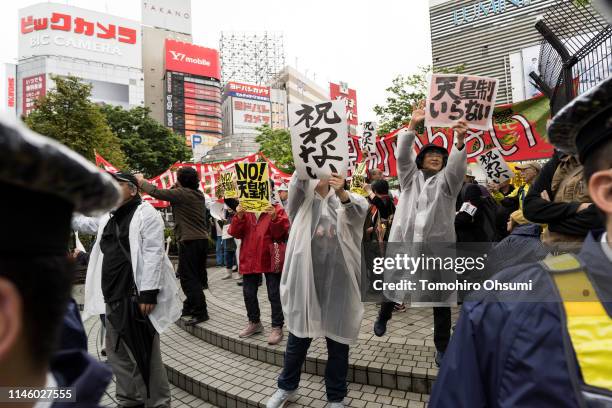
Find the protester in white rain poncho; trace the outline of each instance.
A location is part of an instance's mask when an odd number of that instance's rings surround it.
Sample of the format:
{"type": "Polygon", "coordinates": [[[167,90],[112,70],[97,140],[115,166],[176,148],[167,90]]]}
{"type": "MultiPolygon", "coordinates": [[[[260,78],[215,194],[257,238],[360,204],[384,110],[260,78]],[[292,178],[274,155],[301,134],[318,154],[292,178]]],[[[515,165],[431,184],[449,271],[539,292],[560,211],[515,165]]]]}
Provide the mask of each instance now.
{"type": "Polygon", "coordinates": [[[367,201],[361,196],[348,192],[344,189],[345,179],[335,175],[328,180],[316,180],[302,181],[294,174],[289,186],[289,200],[287,210],[291,222],[291,226],[280,290],[283,309],[290,334],[288,340],[283,370],[278,381],[279,390],[270,399],[268,407],[279,407],[295,393],[299,384],[300,370],[313,337],[326,337],[328,352],[328,364],[325,377],[327,397],[330,402],[340,403],[346,395],[349,345],[357,340],[363,314],[363,306],[360,299],[359,276],[360,272],[362,229],[368,207],[367,201]]]}
{"type": "MultiPolygon", "coordinates": [[[[467,154],[464,144],[465,136],[467,132],[467,124],[461,120],[454,126],[455,134],[455,144],[451,149],[450,156],[446,148],[430,144],[424,146],[416,157],[414,150],[414,145],[416,137],[415,128],[423,122],[425,114],[423,104],[414,109],[408,129],[398,134],[397,159],[397,167],[401,193],[390,233],[389,242],[402,242],[413,251],[421,243],[452,243],[456,241],[454,226],[456,199],[461,189],[467,166],[467,154]]],[[[439,361],[447,346],[450,338],[451,312],[449,307],[434,307],[434,342],[438,351],[435,362],[439,361]]],[[[374,331],[377,336],[385,335],[387,321],[391,318],[393,302],[385,302],[382,306],[377,320],[374,326],[374,331]]],[[[385,292],[385,296],[397,302],[404,301],[404,292],[385,292]]],[[[385,281],[398,282],[405,273],[390,272],[385,274],[385,281]]],[[[416,256],[420,254],[419,249],[416,256]]]]}

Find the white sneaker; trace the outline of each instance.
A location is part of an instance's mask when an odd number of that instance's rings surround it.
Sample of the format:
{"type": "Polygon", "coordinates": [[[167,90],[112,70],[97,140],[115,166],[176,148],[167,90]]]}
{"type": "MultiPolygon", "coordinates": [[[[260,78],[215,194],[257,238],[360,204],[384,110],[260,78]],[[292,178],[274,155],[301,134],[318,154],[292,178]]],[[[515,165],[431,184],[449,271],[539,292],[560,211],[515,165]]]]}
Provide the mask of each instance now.
{"type": "Polygon", "coordinates": [[[297,394],[297,390],[289,391],[283,390],[279,388],[270,398],[266,404],[266,408],[281,408],[285,406],[289,402],[291,398],[297,394]]]}
{"type": "Polygon", "coordinates": [[[328,405],[329,408],[344,408],[344,406],[343,402],[329,402],[328,405]]]}

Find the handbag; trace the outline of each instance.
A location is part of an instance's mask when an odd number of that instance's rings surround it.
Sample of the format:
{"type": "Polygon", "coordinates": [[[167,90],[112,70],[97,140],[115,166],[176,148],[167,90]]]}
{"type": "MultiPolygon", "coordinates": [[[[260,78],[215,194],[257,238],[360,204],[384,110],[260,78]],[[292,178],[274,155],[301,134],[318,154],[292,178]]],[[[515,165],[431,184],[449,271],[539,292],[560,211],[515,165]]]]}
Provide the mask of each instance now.
{"type": "Polygon", "coordinates": [[[284,264],[286,248],[287,244],[284,242],[272,242],[269,246],[269,250],[271,262],[271,272],[275,272],[278,273],[282,272],[284,264]]]}

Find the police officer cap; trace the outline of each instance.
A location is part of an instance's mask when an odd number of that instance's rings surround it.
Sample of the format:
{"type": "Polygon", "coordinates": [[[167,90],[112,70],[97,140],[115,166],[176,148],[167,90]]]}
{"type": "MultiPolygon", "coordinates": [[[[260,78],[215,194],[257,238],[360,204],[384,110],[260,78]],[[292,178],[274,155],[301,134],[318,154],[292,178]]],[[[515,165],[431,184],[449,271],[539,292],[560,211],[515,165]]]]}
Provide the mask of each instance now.
{"type": "Polygon", "coordinates": [[[548,132],[550,142],[563,152],[570,154],[578,154],[581,163],[603,143],[612,137],[612,77],[609,77],[593,88],[573,100],[560,111],[553,119],[549,127],[548,132]]]}
{"type": "Polygon", "coordinates": [[[109,210],[117,205],[121,196],[121,190],[111,176],[102,172],[94,165],[78,154],[57,142],[35,133],[9,118],[0,117],[0,191],[2,192],[0,202],[0,221],[2,225],[0,237],[0,254],[5,255],[26,254],[30,256],[45,255],[60,255],[66,253],[70,234],[70,221],[74,211],[91,215],[109,210]]]}

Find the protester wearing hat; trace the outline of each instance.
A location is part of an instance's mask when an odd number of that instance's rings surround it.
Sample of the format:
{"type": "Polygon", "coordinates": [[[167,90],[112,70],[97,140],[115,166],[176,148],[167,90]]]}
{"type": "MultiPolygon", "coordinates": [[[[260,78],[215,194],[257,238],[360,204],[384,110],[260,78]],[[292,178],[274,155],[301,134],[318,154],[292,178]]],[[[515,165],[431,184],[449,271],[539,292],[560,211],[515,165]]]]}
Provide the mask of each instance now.
{"type": "Polygon", "coordinates": [[[547,258],[539,263],[523,264],[505,270],[492,278],[505,282],[532,282],[533,290],[524,292],[489,292],[464,305],[453,337],[434,386],[429,403],[430,407],[522,406],[527,407],[612,407],[612,355],[610,348],[612,326],[612,76],[571,102],[555,116],[549,129],[549,140],[560,150],[567,154],[577,155],[584,168],[584,176],[591,199],[605,219],[606,230],[590,231],[577,255],[568,254],[547,258]]]}
{"type": "MultiPolygon", "coordinates": [[[[423,146],[418,155],[414,156],[414,145],[416,137],[415,129],[425,119],[424,102],[419,107],[414,109],[408,129],[398,132],[398,147],[397,168],[401,194],[390,232],[389,242],[417,243],[428,242],[456,242],[454,225],[456,197],[461,190],[467,167],[467,154],[464,142],[468,127],[466,123],[462,121],[453,126],[456,141],[449,154],[445,148],[431,144],[423,146]]],[[[451,311],[448,302],[444,301],[420,303],[434,305],[434,342],[437,350],[436,361],[439,361],[445,350],[450,337],[451,321],[451,311]]],[[[404,302],[405,292],[385,292],[385,297],[390,300],[382,304],[377,321],[374,325],[374,333],[381,337],[386,331],[387,322],[391,317],[393,302],[400,303],[404,302]]],[[[389,280],[397,282],[405,278],[401,272],[393,276],[389,276],[389,280]]]]}
{"type": "Polygon", "coordinates": [[[284,183],[282,183],[279,187],[277,191],[279,196],[280,202],[284,209],[285,208],[287,207],[288,201],[289,190],[288,186],[284,183]]]}
{"type": "MultiPolygon", "coordinates": [[[[117,184],[84,158],[56,142],[32,132],[8,120],[0,119],[0,188],[4,197],[0,202],[0,211],[3,215],[0,239],[0,384],[7,389],[30,387],[41,389],[53,387],[74,387],[75,401],[71,403],[57,399],[47,406],[57,407],[68,406],[92,407],[97,405],[111,379],[111,372],[87,353],[85,332],[77,308],[68,306],[74,273],[73,264],[67,253],[71,234],[70,223],[73,211],[94,213],[108,210],[117,204],[120,194],[117,184]],[[60,342],[60,334],[72,336],[69,340],[60,342]]],[[[37,406],[44,406],[40,400],[37,406]]]]}
{"type": "Polygon", "coordinates": [[[97,235],[91,254],[85,285],[84,317],[106,314],[106,349],[108,360],[116,379],[116,396],[122,406],[143,404],[147,406],[170,407],[170,388],[161,355],[159,335],[180,317],[180,303],[172,265],[164,250],[164,224],[159,212],[139,195],[137,178],[132,174],[120,172],[113,175],[121,187],[122,199],[118,208],[99,218],[76,216],[73,221],[73,227],[80,232],[97,235]]]}
{"type": "Polygon", "coordinates": [[[200,180],[197,171],[191,167],[181,167],[177,172],[177,181],[174,187],[170,189],[159,189],[154,185],[147,182],[141,174],[136,175],[139,184],[143,191],[157,199],[170,202],[175,222],[175,235],[178,242],[179,255],[178,272],[181,286],[186,298],[183,303],[182,316],[193,316],[185,324],[189,326],[198,324],[209,319],[204,291],[202,275],[206,273],[206,263],[208,244],[208,229],[206,217],[206,200],[204,194],[199,190],[200,180]]]}

